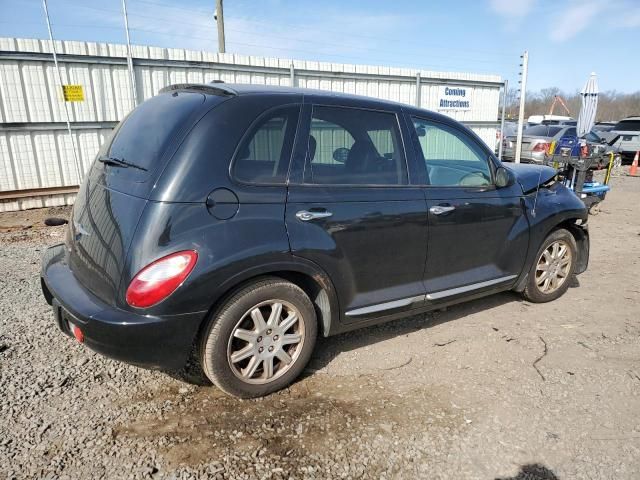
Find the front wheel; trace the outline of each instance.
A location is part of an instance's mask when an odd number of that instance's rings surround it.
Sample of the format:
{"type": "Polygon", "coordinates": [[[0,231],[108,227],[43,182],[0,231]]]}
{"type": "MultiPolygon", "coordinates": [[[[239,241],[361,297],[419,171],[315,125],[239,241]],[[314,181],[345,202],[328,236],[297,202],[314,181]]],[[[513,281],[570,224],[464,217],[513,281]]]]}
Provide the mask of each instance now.
{"type": "Polygon", "coordinates": [[[204,335],[201,351],[201,364],[206,375],[217,387],[231,395],[243,398],[263,396],[286,387],[300,375],[310,358],[317,336],[317,323],[314,307],[304,291],[292,283],[276,278],[268,278],[249,285],[236,293],[212,317],[204,335]]]}
{"type": "Polygon", "coordinates": [[[565,229],[559,229],[552,232],[545,240],[537,253],[536,260],[530,270],[528,276],[527,284],[523,293],[524,297],[531,302],[540,303],[552,301],[563,295],[569,287],[570,281],[574,274],[577,256],[577,249],[575,240],[572,234],[565,229]]]}

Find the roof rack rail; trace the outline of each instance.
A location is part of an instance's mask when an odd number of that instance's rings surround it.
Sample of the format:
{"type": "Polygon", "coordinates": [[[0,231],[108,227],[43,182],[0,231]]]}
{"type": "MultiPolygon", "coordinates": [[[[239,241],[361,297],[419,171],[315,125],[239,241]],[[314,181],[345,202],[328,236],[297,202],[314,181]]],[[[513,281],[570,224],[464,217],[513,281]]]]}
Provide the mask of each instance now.
{"type": "Polygon", "coordinates": [[[192,84],[186,83],[175,84],[162,88],[158,93],[162,93],[179,90],[195,90],[216,95],[231,96],[238,96],[237,92],[228,86],[217,83],[213,85],[211,84],[200,84],[196,83],[192,84]]]}

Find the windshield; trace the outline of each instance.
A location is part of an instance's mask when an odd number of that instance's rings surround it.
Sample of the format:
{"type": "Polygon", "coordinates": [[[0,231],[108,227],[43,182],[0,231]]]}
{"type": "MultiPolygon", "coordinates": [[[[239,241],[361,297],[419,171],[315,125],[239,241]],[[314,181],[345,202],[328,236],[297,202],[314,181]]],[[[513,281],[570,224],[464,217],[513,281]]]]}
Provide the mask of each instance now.
{"type": "Polygon", "coordinates": [[[550,125],[537,125],[526,128],[523,132],[523,135],[532,136],[552,137],[562,130],[563,127],[550,125]]]}
{"type": "Polygon", "coordinates": [[[105,168],[120,176],[143,182],[148,172],[152,172],[160,161],[165,151],[177,134],[190,125],[190,117],[199,105],[203,103],[205,97],[201,93],[187,92],[174,92],[156,96],[144,102],[129,114],[114,130],[111,137],[102,147],[98,155],[98,159],[112,158],[112,162],[96,162],[96,168],[105,168]],[[125,168],[115,165],[118,161],[129,164],[135,168],[125,168]]]}
{"type": "Polygon", "coordinates": [[[613,130],[618,131],[640,131],[640,120],[626,120],[618,123],[613,129],[613,130]]]}

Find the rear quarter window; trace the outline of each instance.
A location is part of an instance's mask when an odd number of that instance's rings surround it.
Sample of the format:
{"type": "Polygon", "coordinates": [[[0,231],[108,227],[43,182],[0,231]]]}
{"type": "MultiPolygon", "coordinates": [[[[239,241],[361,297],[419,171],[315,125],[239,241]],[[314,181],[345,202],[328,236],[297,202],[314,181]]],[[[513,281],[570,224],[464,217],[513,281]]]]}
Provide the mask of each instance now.
{"type": "Polygon", "coordinates": [[[231,173],[234,179],[242,183],[279,185],[285,183],[288,171],[292,149],[296,132],[300,107],[296,104],[272,109],[261,116],[250,128],[238,147],[232,165],[231,173]]]}

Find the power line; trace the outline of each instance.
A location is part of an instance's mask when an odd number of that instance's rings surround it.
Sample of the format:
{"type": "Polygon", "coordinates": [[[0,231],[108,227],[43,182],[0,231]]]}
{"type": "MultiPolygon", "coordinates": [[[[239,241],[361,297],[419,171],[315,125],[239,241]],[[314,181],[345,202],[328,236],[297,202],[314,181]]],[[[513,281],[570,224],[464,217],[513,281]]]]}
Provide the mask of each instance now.
{"type": "MultiPolygon", "coordinates": [[[[261,35],[268,39],[279,39],[325,46],[342,48],[346,47],[365,52],[372,52],[376,54],[376,58],[366,58],[358,55],[342,54],[311,49],[276,45],[263,43],[259,44],[239,41],[229,41],[234,45],[286,52],[298,52],[326,58],[339,58],[346,59],[350,62],[361,61],[369,64],[381,62],[405,67],[409,64],[418,65],[415,61],[406,62],[398,61],[396,56],[392,59],[379,55],[383,53],[397,55],[398,51],[376,49],[360,45],[345,43],[320,42],[298,37],[267,33],[261,35]]],[[[511,63],[506,60],[481,58],[455,57],[432,55],[426,55],[428,59],[436,58],[454,61],[456,63],[438,64],[431,64],[428,68],[466,70],[462,67],[458,67],[459,62],[491,65],[495,65],[495,69],[505,72],[505,65],[511,63]]],[[[136,28],[131,28],[132,31],[150,33],[162,36],[204,40],[211,42],[216,37],[213,28],[213,22],[211,22],[212,36],[200,36],[191,34],[169,33],[165,30],[157,30],[142,27],[136,28]]],[[[54,25],[72,28],[97,28],[120,31],[121,27],[86,24],[74,24],[54,23],[54,25]]],[[[156,16],[139,13],[129,13],[130,17],[147,18],[163,22],[175,24],[175,20],[170,20],[156,16]]],[[[134,4],[140,3],[157,5],[166,8],[179,9],[184,12],[185,8],[169,5],[161,2],[148,0],[135,0],[134,4]]],[[[84,5],[76,5],[86,9],[113,14],[119,16],[121,12],[84,5]]],[[[235,28],[227,28],[229,31],[244,35],[255,35],[259,33],[235,28]]],[[[181,21],[180,24],[189,25],[202,29],[208,29],[207,24],[181,21]]],[[[402,53],[413,55],[417,58],[425,53],[403,48],[402,53]]],[[[275,24],[251,20],[248,22],[273,28],[275,24]]],[[[378,40],[382,38],[349,33],[349,37],[372,38],[378,40]]],[[[185,10],[202,15],[205,11],[185,10]]],[[[492,55],[509,56],[508,54],[498,54],[492,51],[492,55]]],[[[291,26],[295,30],[301,30],[298,26],[291,26]]],[[[394,40],[393,42],[404,45],[401,41],[394,40]]],[[[508,75],[514,74],[508,69],[508,75]]],[[[323,31],[324,35],[328,31],[323,31]]]]}
{"type": "MultiPolygon", "coordinates": [[[[311,30],[313,30],[324,33],[335,33],[341,35],[345,35],[345,32],[331,29],[319,29],[307,26],[301,27],[302,26],[283,23],[278,23],[278,26],[287,27],[288,30],[297,30],[307,33],[311,30]]],[[[347,36],[382,41],[386,43],[394,43],[400,45],[406,46],[406,42],[401,41],[394,38],[366,35],[349,32],[347,36]]],[[[489,53],[495,55],[514,57],[520,54],[516,52],[508,53],[509,52],[501,53],[484,50],[466,49],[466,51],[486,54],[489,53]]],[[[456,50],[448,45],[421,42],[421,46],[427,46],[451,50],[456,50]]],[[[256,20],[244,20],[248,22],[273,27],[274,24],[256,20]]]]}
{"type": "MultiPolygon", "coordinates": [[[[314,30],[324,34],[333,32],[342,35],[346,32],[330,29],[319,29],[307,25],[303,26],[297,25],[278,23],[277,24],[255,20],[245,20],[247,22],[267,26],[272,29],[275,26],[283,26],[290,30],[296,30],[305,33],[314,30]]],[[[207,14],[208,10],[202,10],[188,9],[155,1],[145,0],[135,0],[132,4],[134,5],[138,3],[150,4],[166,8],[177,9],[182,12],[193,13],[199,15],[207,14]]],[[[380,41],[402,45],[404,50],[407,43],[393,38],[359,34],[349,32],[348,36],[380,41]]],[[[466,51],[514,58],[519,52],[508,53],[503,51],[503,53],[494,51],[471,49],[465,48],[466,51]]],[[[175,19],[168,19],[146,14],[139,14],[133,13],[130,15],[153,19],[169,23],[175,23],[175,19]]],[[[420,42],[422,46],[428,46],[443,49],[456,50],[448,45],[420,42]]],[[[203,27],[203,23],[190,22],[181,20],[180,24],[203,27]]],[[[301,39],[298,37],[288,37],[279,35],[283,39],[294,39],[298,41],[312,42],[314,41],[301,39]]],[[[342,43],[333,45],[342,46],[348,46],[352,48],[367,48],[365,47],[342,43]]],[[[242,33],[256,33],[235,29],[235,31],[242,33]]],[[[232,28],[224,27],[228,30],[233,30],[232,28]]],[[[269,33],[268,36],[276,36],[269,33]]]]}
{"type": "MultiPolygon", "coordinates": [[[[359,45],[355,45],[347,43],[336,43],[321,41],[322,46],[334,46],[340,48],[350,48],[362,51],[373,52],[377,54],[384,53],[392,55],[397,55],[396,51],[376,49],[359,45]]],[[[501,65],[507,63],[511,63],[507,60],[491,60],[456,56],[456,60],[468,62],[489,64],[492,65],[501,65]]],[[[275,39],[290,40],[303,43],[309,43],[317,45],[318,41],[311,40],[295,37],[267,33],[261,35],[267,38],[275,39]]],[[[145,14],[133,13],[129,13],[129,17],[147,18],[171,24],[175,24],[175,20],[168,19],[145,14]]],[[[235,28],[225,27],[227,31],[249,35],[257,35],[257,32],[252,32],[235,28]]],[[[207,28],[206,24],[182,21],[179,23],[197,27],[203,29],[207,28]]],[[[430,54],[429,58],[449,59],[451,57],[430,54]]],[[[405,48],[403,53],[417,54],[425,52],[412,51],[405,48]]],[[[136,30],[145,31],[142,27],[136,30]]],[[[308,50],[303,50],[309,53],[315,53],[308,50]]],[[[229,42],[238,44],[240,42],[229,42]]],[[[180,36],[179,33],[174,35],[180,36]]],[[[291,48],[286,50],[292,50],[291,48]]]]}
{"type": "MultiPolygon", "coordinates": [[[[358,60],[372,66],[372,59],[368,58],[351,55],[343,55],[339,54],[315,51],[297,48],[271,46],[271,45],[232,41],[227,43],[235,45],[272,50],[288,52],[299,52],[314,55],[318,55],[335,58],[342,58],[351,62],[358,60]]],[[[215,37],[208,37],[175,33],[169,33],[164,31],[140,28],[131,28],[132,31],[151,33],[162,36],[175,37],[181,37],[185,38],[211,41],[215,37]]],[[[400,62],[382,57],[379,57],[379,60],[384,63],[400,67],[409,68],[406,63],[400,62]]],[[[425,66],[424,64],[418,67],[415,63],[413,68],[424,68],[455,69],[459,67],[432,64],[425,66]]],[[[486,70],[482,72],[477,73],[496,73],[486,70]]]]}
{"type": "MultiPolygon", "coordinates": [[[[178,6],[165,3],[161,2],[146,0],[135,0],[134,4],[140,3],[157,6],[160,6],[164,8],[168,8],[183,11],[186,9],[182,6],[178,6]]],[[[199,13],[204,13],[209,12],[209,9],[201,9],[199,13]]],[[[196,12],[199,10],[193,9],[188,9],[186,10],[196,12]]]]}

